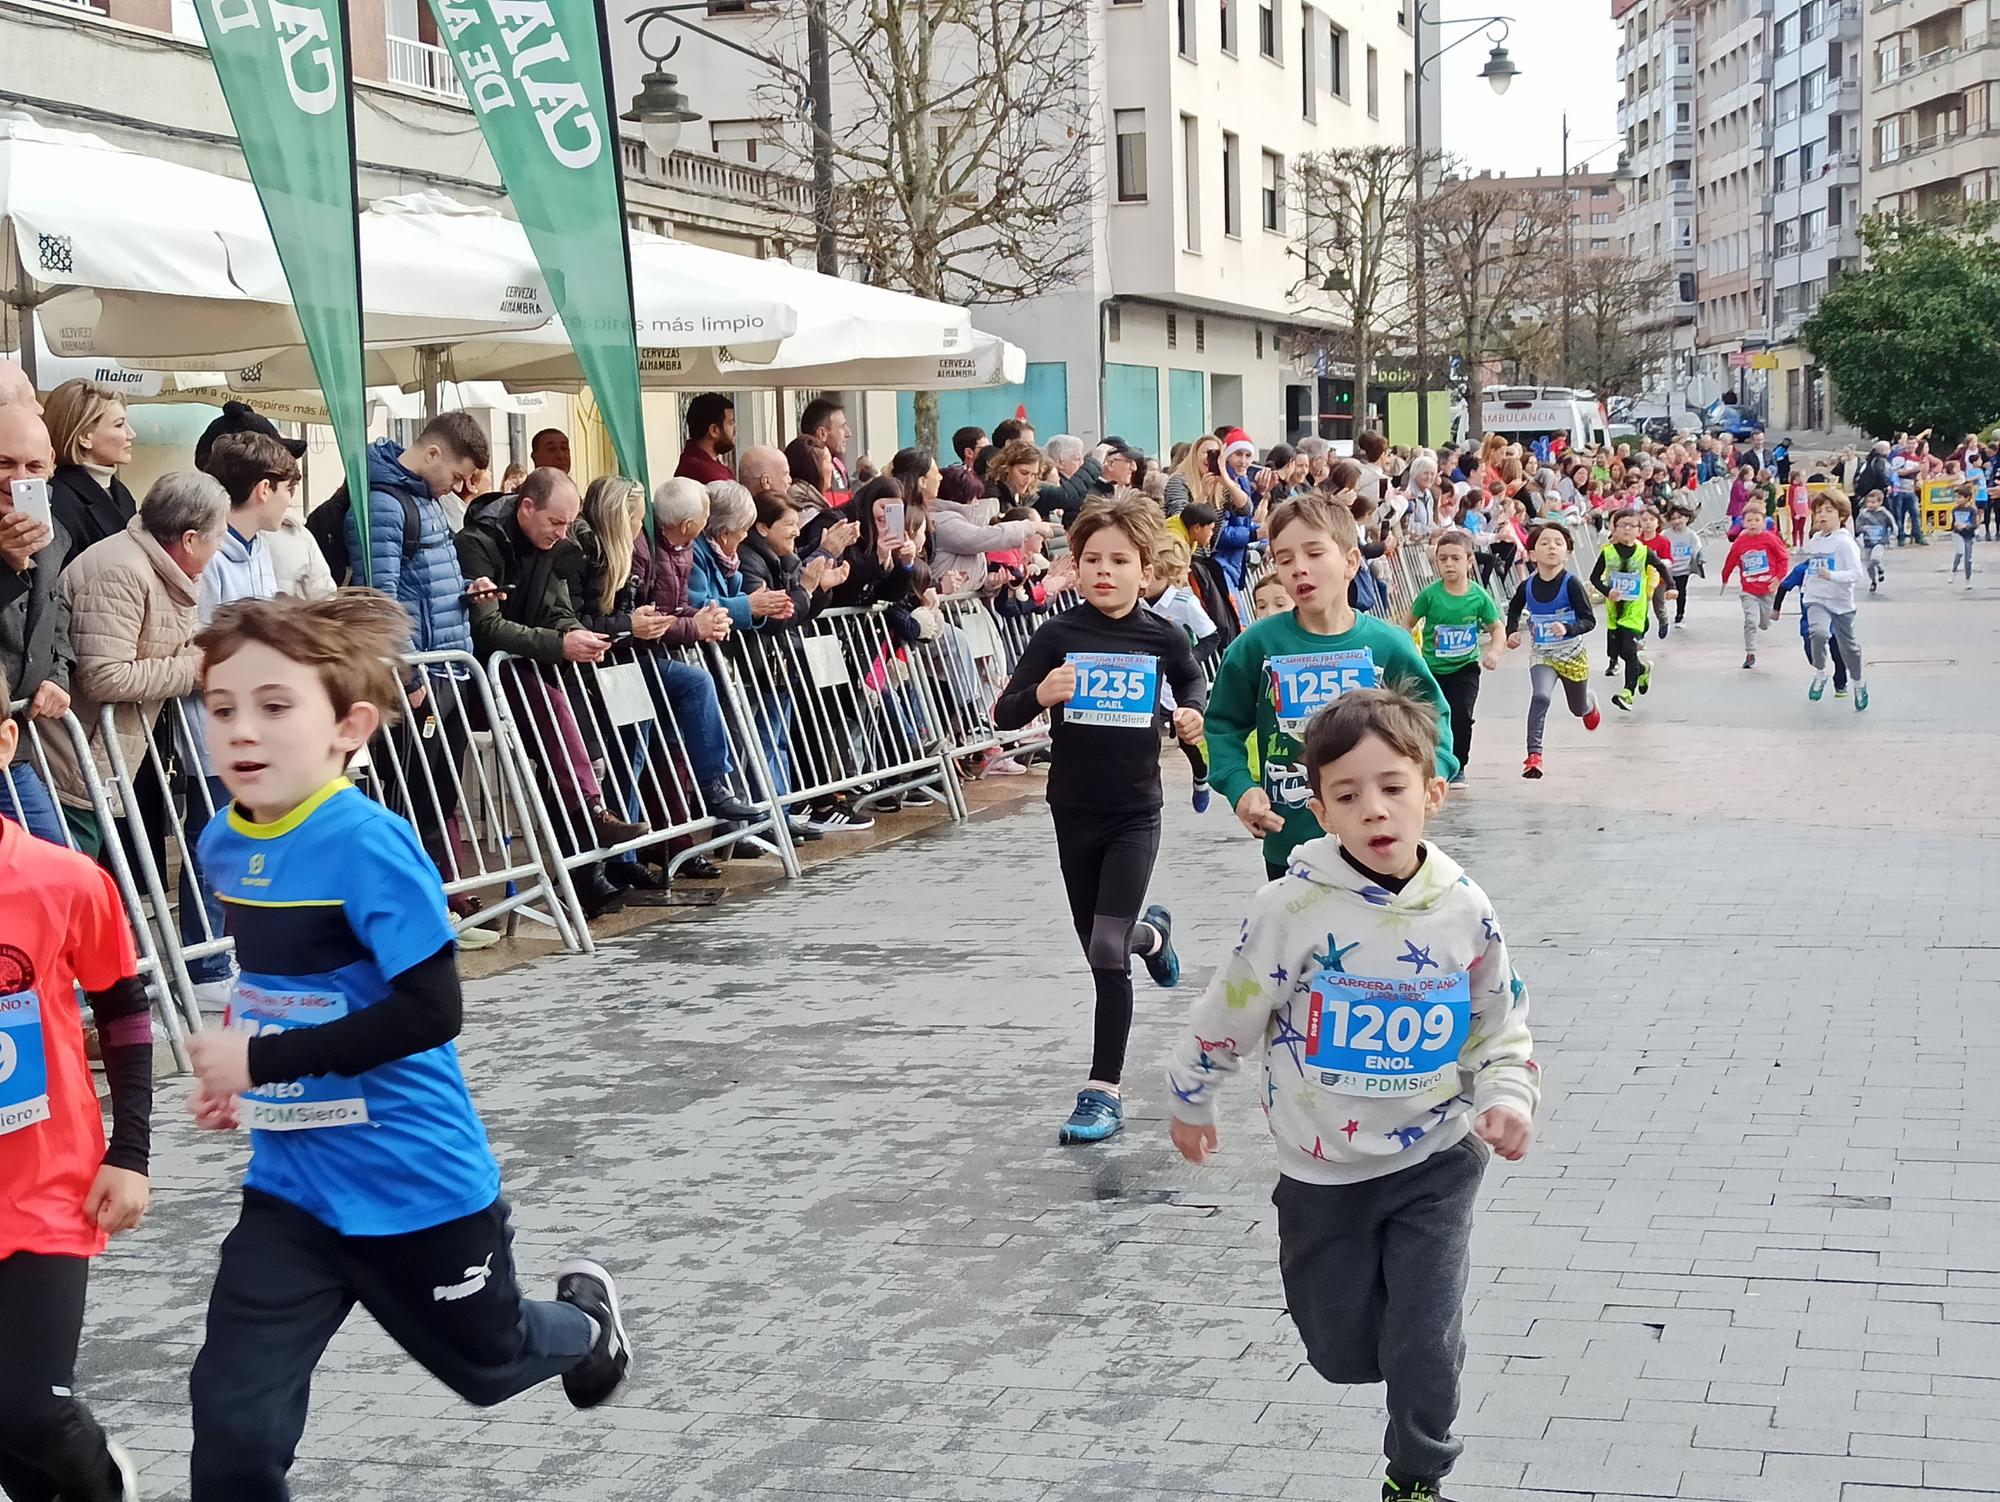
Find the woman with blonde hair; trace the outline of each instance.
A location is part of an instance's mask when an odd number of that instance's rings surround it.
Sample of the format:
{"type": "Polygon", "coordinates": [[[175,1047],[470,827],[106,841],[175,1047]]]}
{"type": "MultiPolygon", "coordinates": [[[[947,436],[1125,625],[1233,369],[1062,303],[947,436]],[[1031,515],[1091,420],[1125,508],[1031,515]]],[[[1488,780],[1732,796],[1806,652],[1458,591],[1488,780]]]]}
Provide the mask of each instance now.
{"type": "Polygon", "coordinates": [[[58,567],[65,568],[87,547],[124,531],[138,510],[135,499],[117,476],[117,470],[131,460],[134,441],[124,402],[115,391],[79,378],[62,383],[47,399],[43,414],[57,465],[49,482],[52,517],[67,539],[67,550],[58,567]]]}
{"type": "Polygon", "coordinates": [[[635,597],[634,578],[635,544],[643,525],[645,499],[642,487],[622,475],[605,475],[592,482],[585,493],[580,514],[584,525],[575,529],[571,538],[584,558],[584,567],[573,602],[586,626],[615,636],[631,630],[631,612],[635,597]]]}
{"type": "Polygon", "coordinates": [[[1228,483],[1221,473],[1222,442],[1211,435],[1205,435],[1188,447],[1166,482],[1164,501],[1165,514],[1170,517],[1177,516],[1190,504],[1202,503],[1220,512],[1229,504],[1228,483]]]}

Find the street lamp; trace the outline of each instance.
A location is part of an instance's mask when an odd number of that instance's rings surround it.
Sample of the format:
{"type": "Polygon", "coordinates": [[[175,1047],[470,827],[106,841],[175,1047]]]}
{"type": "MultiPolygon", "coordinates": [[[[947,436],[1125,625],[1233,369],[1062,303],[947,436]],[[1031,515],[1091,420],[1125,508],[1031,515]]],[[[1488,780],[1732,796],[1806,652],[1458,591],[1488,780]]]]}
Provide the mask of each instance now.
{"type": "MultiPolygon", "coordinates": [[[[1414,114],[1415,154],[1415,187],[1413,212],[1415,227],[1417,436],[1420,447],[1429,445],[1429,392],[1426,263],[1426,228],[1422,218],[1425,170],[1423,128],[1423,85],[1431,65],[1484,27],[1484,35],[1492,43],[1487,61],[1478,74],[1490,84],[1496,95],[1504,95],[1520,71],[1504,45],[1511,32],[1512,16],[1499,15],[1443,20],[1419,0],[1415,7],[1413,31],[1416,72],[1416,100],[1414,114]],[[1423,40],[1426,27],[1439,28],[1449,25],[1471,28],[1454,40],[1426,55],[1423,40]]],[[[1359,396],[1365,405],[1365,392],[1359,396]]]]}
{"type": "Polygon", "coordinates": [[[685,38],[677,37],[663,51],[655,52],[647,44],[648,27],[663,20],[749,58],[796,83],[811,115],[816,265],[820,274],[838,274],[837,244],[833,220],[833,164],[830,67],[825,0],[805,0],[808,70],[804,75],[778,57],[738,43],[731,38],[683,19],[684,12],[709,12],[710,0],[682,0],[651,6],[627,16],[628,24],[637,24],[637,45],[651,66],[630,109],[619,118],[638,123],[649,148],[665,158],[677,147],[682,125],[702,118],[677,87],[677,79],[662,66],[677,54],[685,38]]]}

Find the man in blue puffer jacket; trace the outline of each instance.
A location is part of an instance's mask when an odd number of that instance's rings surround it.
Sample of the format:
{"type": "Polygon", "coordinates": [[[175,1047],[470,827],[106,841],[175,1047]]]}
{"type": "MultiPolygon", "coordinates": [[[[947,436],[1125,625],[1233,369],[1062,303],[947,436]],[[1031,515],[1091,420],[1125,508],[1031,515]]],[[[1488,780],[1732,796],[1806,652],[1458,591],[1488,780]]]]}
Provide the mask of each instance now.
{"type": "MultiPolygon", "coordinates": [[[[408,449],[382,439],[369,446],[368,547],[372,586],[400,603],[412,619],[413,650],[420,652],[472,652],[466,582],[461,571],[448,520],[438,498],[456,489],[490,462],[490,442],[474,418],[461,411],[436,416],[408,449]],[[411,519],[419,530],[415,539],[405,537],[411,519]]],[[[446,830],[458,803],[459,769],[470,734],[460,688],[471,672],[465,665],[429,664],[409,689],[411,712],[390,734],[401,781],[385,780],[389,804],[411,817],[426,851],[447,883],[457,878],[457,856],[446,830]],[[401,807],[400,788],[408,787],[410,808],[401,807]]],[[[363,551],[352,507],[346,521],[350,556],[359,560],[363,551]]],[[[455,910],[470,906],[457,898],[455,910]]]]}

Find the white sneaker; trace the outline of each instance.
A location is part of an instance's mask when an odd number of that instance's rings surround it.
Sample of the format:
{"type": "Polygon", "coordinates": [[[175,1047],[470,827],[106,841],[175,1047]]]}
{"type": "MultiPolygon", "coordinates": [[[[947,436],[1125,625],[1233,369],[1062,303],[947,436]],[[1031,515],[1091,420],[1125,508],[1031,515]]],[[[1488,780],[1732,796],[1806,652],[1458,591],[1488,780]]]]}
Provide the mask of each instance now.
{"type": "Polygon", "coordinates": [[[484,950],[502,942],[503,935],[495,929],[478,925],[469,925],[456,930],[456,942],[459,949],[466,951],[484,950]]]}
{"type": "Polygon", "coordinates": [[[203,1014],[219,1016],[227,1011],[236,981],[232,977],[224,980],[205,982],[194,985],[193,992],[198,1008],[203,1014]]]}
{"type": "Polygon", "coordinates": [[[119,1475],[123,1502],[139,1502],[140,1496],[137,1468],[128,1452],[116,1442],[107,1442],[107,1449],[119,1475]]]}
{"type": "Polygon", "coordinates": [[[1027,768],[1011,755],[991,757],[985,764],[983,771],[985,775],[1013,776],[1026,774],[1027,768]]]}

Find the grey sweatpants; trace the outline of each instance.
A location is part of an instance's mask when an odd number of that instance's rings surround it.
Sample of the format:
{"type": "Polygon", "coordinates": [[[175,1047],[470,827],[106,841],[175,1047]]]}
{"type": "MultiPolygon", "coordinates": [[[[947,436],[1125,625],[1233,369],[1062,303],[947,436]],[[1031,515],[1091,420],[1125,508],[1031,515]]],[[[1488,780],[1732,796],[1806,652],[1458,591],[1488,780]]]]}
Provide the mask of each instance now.
{"type": "Polygon", "coordinates": [[[1579,718],[1588,714],[1592,705],[1592,695],[1588,681],[1563,678],[1554,668],[1542,663],[1531,664],[1532,695],[1527,724],[1527,750],[1530,755],[1540,753],[1543,748],[1545,726],[1552,698],[1558,685],[1563,689],[1571,713],[1579,718]]]}
{"type": "Polygon", "coordinates": [[[1771,598],[1767,595],[1754,595],[1744,591],[1740,596],[1742,606],[1744,643],[1746,654],[1755,652],[1757,632],[1769,629],[1772,619],[1771,598]]]}
{"type": "Polygon", "coordinates": [[[1449,1472],[1464,1447],[1451,1430],[1459,1408],[1459,1381],[1465,1355],[1462,1323],[1474,1202],[1490,1151],[1470,1133],[1460,1142],[1405,1170],[1351,1185],[1325,1186],[1281,1176],[1272,1199],[1278,1211],[1280,1264],[1288,1305],[1312,1366],[1330,1382],[1352,1384],[1386,1382],[1388,1419],[1383,1447],[1390,1466],[1406,1479],[1438,1481],[1449,1472]]]}
{"type": "Polygon", "coordinates": [[[1815,668],[1823,673],[1827,668],[1827,642],[1830,633],[1837,643],[1840,654],[1851,680],[1858,683],[1864,680],[1863,660],[1854,629],[1856,610],[1835,613],[1828,606],[1808,603],[1805,607],[1810,651],[1815,668]]]}

